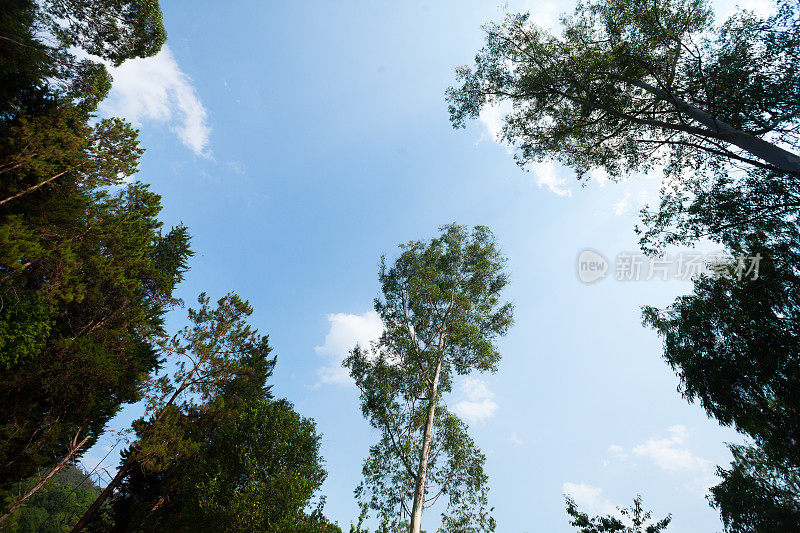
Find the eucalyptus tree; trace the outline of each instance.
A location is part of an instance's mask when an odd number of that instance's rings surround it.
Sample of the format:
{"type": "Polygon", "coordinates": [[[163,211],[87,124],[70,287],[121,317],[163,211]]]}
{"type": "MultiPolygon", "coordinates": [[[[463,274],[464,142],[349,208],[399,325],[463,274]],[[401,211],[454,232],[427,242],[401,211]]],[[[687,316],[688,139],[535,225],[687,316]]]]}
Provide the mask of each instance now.
{"type": "Polygon", "coordinates": [[[412,533],[420,533],[423,510],[432,506],[443,496],[448,500],[442,516],[442,530],[455,532],[490,531],[495,528],[487,504],[487,477],[483,469],[485,458],[468,434],[466,424],[447,408],[444,396],[451,391],[454,377],[475,372],[496,372],[501,356],[495,344],[497,337],[505,335],[512,323],[513,305],[502,301],[501,293],[508,282],[504,259],[489,228],[479,226],[472,229],[456,225],[441,227],[441,235],[427,242],[415,241],[402,245],[400,255],[390,267],[382,257],[379,278],[383,296],[375,300],[375,309],[381,318],[385,329],[379,341],[369,348],[356,347],[344,363],[360,390],[362,412],[372,426],[380,431],[380,440],[372,447],[363,467],[364,479],[356,490],[357,496],[384,517],[390,517],[398,528],[407,523],[412,533]]]}
{"type": "Polygon", "coordinates": [[[506,103],[509,109],[503,120],[502,139],[516,147],[517,162],[523,166],[549,156],[574,169],[579,179],[600,168],[613,179],[662,167],[672,186],[666,188],[659,228],[692,210],[710,212],[708,234],[713,239],[731,225],[755,218],[778,217],[800,207],[796,193],[800,172],[798,121],[800,114],[800,40],[796,38],[800,24],[800,9],[794,0],[779,0],[778,13],[767,19],[742,11],[715,28],[712,11],[704,0],[597,0],[579,3],[573,15],[562,17],[563,30],[558,34],[538,28],[527,14],[509,14],[503,23],[485,25],[486,43],[476,56],[474,66],[457,69],[458,85],[447,90],[452,124],[462,128],[468,118],[476,118],[485,107],[506,103]],[[738,185],[737,170],[756,173],[762,194],[779,185],[778,196],[751,198],[738,185]],[[716,194],[680,194],[682,212],[671,194],[692,185],[701,177],[708,181],[697,192],[714,188],[716,194]],[[742,201],[737,213],[730,212],[730,195],[742,201]]]}

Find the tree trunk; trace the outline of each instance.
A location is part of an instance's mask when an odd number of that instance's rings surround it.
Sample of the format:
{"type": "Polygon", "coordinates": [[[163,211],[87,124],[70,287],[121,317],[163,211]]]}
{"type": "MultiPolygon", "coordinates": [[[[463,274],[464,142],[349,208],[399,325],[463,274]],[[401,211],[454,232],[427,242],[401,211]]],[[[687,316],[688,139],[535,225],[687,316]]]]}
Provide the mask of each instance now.
{"type": "Polygon", "coordinates": [[[128,470],[132,461],[132,454],[119,469],[116,475],[103,491],[87,510],[71,530],[71,533],[77,532],[81,530],[85,527],[89,520],[96,512],[108,497],[114,489],[121,481],[128,470]]]}
{"type": "MultiPolygon", "coordinates": [[[[77,533],[83,529],[91,518],[119,484],[130,467],[133,461],[135,453],[130,453],[128,457],[112,480],[98,497],[86,511],[72,529],[70,533],[77,533]]],[[[161,409],[155,419],[154,424],[159,422],[168,408],[186,388],[191,377],[195,374],[207,358],[203,357],[199,361],[174,392],[166,404],[161,409]]],[[[130,451],[133,452],[133,446],[130,451]]]]}
{"type": "Polygon", "coordinates": [[[410,533],[420,533],[421,523],[421,515],[423,508],[425,492],[425,481],[427,470],[435,413],[439,377],[442,364],[442,357],[440,356],[436,368],[433,381],[429,406],[424,430],[422,447],[419,466],[416,481],[410,528],[410,533]]]}
{"type": "Polygon", "coordinates": [[[683,100],[645,82],[639,81],[631,83],[664,100],[671,101],[679,111],[701,124],[718,138],[735,146],[782,170],[794,175],[800,176],[800,156],[753,135],[739,130],[728,124],[709,115],[705,112],[683,100]]]}
{"type": "Polygon", "coordinates": [[[9,508],[7,512],[0,517],[0,523],[6,520],[14,511],[20,507],[48,481],[51,477],[64,468],[84,445],[88,440],[91,434],[87,434],[80,442],[77,441],[78,435],[76,435],[72,442],[72,445],[68,454],[55,466],[33,487],[21,498],[9,508]]]}
{"type": "MultiPolygon", "coordinates": [[[[4,199],[0,200],[0,205],[4,204],[19,197],[34,191],[51,182],[57,178],[75,169],[68,169],[52,176],[51,177],[20,192],[4,199]]],[[[82,164],[75,167],[77,168],[83,165],[82,164]]]]}

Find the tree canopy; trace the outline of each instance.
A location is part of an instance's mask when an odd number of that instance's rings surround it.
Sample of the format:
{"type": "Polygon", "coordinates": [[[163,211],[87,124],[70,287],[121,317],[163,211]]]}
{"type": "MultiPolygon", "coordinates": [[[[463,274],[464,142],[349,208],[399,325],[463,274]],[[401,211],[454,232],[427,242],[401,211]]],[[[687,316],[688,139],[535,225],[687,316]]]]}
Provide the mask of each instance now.
{"type": "Polygon", "coordinates": [[[423,509],[431,507],[443,496],[448,500],[442,515],[442,531],[490,531],[494,529],[487,498],[487,477],[483,470],[484,457],[468,434],[466,424],[448,410],[443,396],[451,390],[454,377],[476,371],[496,371],[501,357],[494,340],[506,333],[512,322],[512,305],[501,301],[501,292],[508,282],[504,268],[505,260],[498,250],[491,231],[478,225],[470,233],[465,227],[450,225],[441,228],[441,235],[428,242],[414,241],[401,246],[401,254],[390,267],[382,258],[379,277],[383,297],[375,300],[375,308],[386,330],[373,347],[356,347],[345,362],[361,393],[362,413],[381,434],[379,442],[371,448],[363,467],[364,480],[355,493],[362,501],[398,525],[409,521],[410,530],[419,533],[423,509]]]}

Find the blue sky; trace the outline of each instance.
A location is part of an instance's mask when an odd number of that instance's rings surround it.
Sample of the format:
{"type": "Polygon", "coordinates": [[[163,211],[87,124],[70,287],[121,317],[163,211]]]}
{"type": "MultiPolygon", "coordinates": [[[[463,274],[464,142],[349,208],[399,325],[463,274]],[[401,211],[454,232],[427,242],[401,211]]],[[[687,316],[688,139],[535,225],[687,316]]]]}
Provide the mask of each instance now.
{"type": "MultiPolygon", "coordinates": [[[[268,335],[279,361],[273,382],[275,394],[291,399],[301,414],[316,419],[329,475],[322,492],[327,496],[326,514],[345,528],[359,514],[352,492],[359,480],[361,462],[376,437],[360,414],[357,391],[337,366],[349,348],[376,335],[381,328],[370,308],[377,293],[377,265],[382,253],[392,258],[400,242],[433,236],[442,223],[489,225],[509,259],[511,283],[507,296],[516,306],[516,325],[500,344],[503,360],[497,375],[473,376],[458,385],[448,402],[469,421],[472,434],[485,453],[498,532],[569,531],[562,495],[570,492],[585,510],[604,513],[640,494],[657,516],[674,513],[673,532],[720,531],[719,517],[704,500],[705,488],[714,482],[714,467],[731,459],[723,442],[740,439],[679,397],[676,377],[661,359],[659,338],[641,326],[641,305],[664,306],[691,286],[685,282],[603,280],[587,286],[576,277],[576,256],[588,246],[613,259],[620,251],[636,252],[635,211],[657,191],[658,181],[648,177],[617,184],[598,179],[581,188],[567,169],[545,163],[526,173],[514,164],[508,148],[495,142],[496,112],[458,132],[450,128],[443,91],[454,81],[453,68],[470,62],[482,40],[480,25],[503,13],[493,2],[272,3],[256,2],[164,1],[162,5],[170,41],[157,57],[129,62],[114,71],[115,85],[102,113],[127,117],[139,126],[145,153],[139,177],[163,195],[165,222],[189,225],[196,254],[178,295],[191,303],[202,290],[216,298],[233,289],[254,304],[253,323],[268,335]]],[[[538,23],[551,26],[570,3],[514,1],[510,10],[532,10],[538,23]]],[[[83,461],[93,467],[114,439],[109,435],[83,461]]],[[[121,428],[142,411],[136,405],[125,410],[111,428],[121,428]]],[[[183,311],[171,314],[170,326],[182,326],[183,311]]],[[[118,457],[113,451],[102,465],[114,468],[118,457]]],[[[430,511],[422,526],[439,521],[430,511]]],[[[724,12],[732,7],[728,1],[715,4],[724,12]]]]}

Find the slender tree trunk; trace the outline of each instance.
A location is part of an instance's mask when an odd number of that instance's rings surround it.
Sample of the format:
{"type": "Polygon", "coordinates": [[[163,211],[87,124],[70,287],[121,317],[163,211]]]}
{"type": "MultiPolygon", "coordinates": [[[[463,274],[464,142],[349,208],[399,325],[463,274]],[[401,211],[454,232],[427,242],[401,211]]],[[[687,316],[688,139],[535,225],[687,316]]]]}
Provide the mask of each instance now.
{"type": "Polygon", "coordinates": [[[82,530],[88,522],[88,521],[96,512],[109,496],[114,489],[121,481],[127,472],[132,462],[130,455],[129,457],[119,469],[112,481],[107,485],[103,491],[87,510],[71,530],[72,533],[82,530]]]}
{"type": "MultiPolygon", "coordinates": [[[[98,497],[85,512],[69,533],[76,533],[82,530],[91,518],[119,484],[130,468],[133,461],[134,454],[132,452],[120,468],[115,476],[98,497]]],[[[197,371],[200,366],[205,362],[205,358],[201,358],[190,373],[186,377],[167,402],[161,409],[155,419],[154,423],[158,423],[163,416],[166,410],[185,389],[189,383],[190,379],[197,371]]]]}
{"type": "Polygon", "coordinates": [[[4,204],[19,197],[34,191],[51,182],[57,178],[65,174],[74,169],[68,169],[52,176],[51,177],[16,194],[1,200],[0,201],[0,205],[4,204]]]}
{"type": "Polygon", "coordinates": [[[9,518],[14,511],[20,507],[34,494],[53,476],[58,472],[63,469],[82,448],[89,439],[90,435],[89,433],[79,442],[77,441],[78,435],[73,439],[69,453],[55,466],[33,487],[21,498],[9,508],[7,512],[0,517],[0,523],[9,518]]]}
{"type": "Polygon", "coordinates": [[[433,429],[439,378],[441,369],[443,356],[440,356],[437,363],[432,386],[429,406],[425,424],[422,447],[418,471],[416,481],[410,528],[410,533],[420,533],[421,523],[421,515],[423,508],[425,492],[425,481],[427,472],[431,441],[433,429]]]}

